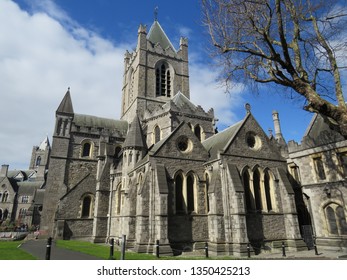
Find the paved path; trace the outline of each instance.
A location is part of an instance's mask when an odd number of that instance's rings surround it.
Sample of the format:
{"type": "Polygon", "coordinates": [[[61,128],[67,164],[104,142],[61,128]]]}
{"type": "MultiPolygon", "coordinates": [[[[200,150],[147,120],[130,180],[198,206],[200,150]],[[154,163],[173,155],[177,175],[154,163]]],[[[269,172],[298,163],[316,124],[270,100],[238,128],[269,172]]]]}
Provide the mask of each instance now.
{"type": "MultiPolygon", "coordinates": [[[[102,260],[102,259],[94,256],[66,249],[60,248],[55,246],[54,242],[52,242],[51,253],[50,260],[102,260]]],[[[46,254],[47,240],[41,239],[33,240],[29,240],[22,244],[20,248],[25,251],[36,257],[37,259],[41,260],[45,260],[46,254]]]]}
{"type": "Polygon", "coordinates": [[[252,258],[257,259],[283,259],[294,260],[292,259],[301,260],[314,260],[319,259],[324,260],[347,260],[347,254],[346,252],[338,251],[330,250],[332,251],[327,250],[323,250],[318,247],[318,255],[315,254],[315,250],[306,250],[295,252],[290,252],[286,251],[286,255],[287,256],[283,257],[282,253],[263,253],[259,255],[253,256],[252,257],[252,258]]]}
{"type": "MultiPolygon", "coordinates": [[[[300,260],[317,259],[343,260],[347,260],[347,253],[339,251],[327,251],[318,249],[318,255],[315,255],[315,250],[307,250],[296,252],[286,252],[286,257],[282,257],[282,253],[263,253],[259,255],[252,255],[250,259],[296,259],[300,260]]],[[[51,253],[51,260],[101,260],[103,259],[94,256],[66,249],[60,248],[55,246],[54,242],[52,242],[51,253]]],[[[25,241],[20,248],[41,260],[45,260],[47,240],[45,239],[36,239],[25,241]]]]}

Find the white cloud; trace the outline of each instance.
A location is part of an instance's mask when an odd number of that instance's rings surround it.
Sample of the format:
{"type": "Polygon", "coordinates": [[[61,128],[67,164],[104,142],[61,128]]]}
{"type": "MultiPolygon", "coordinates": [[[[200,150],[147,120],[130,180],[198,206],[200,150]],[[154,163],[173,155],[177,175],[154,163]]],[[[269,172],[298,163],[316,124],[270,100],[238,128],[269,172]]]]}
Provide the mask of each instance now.
{"type": "Polygon", "coordinates": [[[52,5],[52,1],[45,1],[46,5],[50,5],[46,13],[42,11],[30,14],[22,10],[12,1],[0,1],[0,64],[0,90],[1,94],[0,127],[0,163],[10,164],[12,168],[26,168],[29,164],[32,146],[39,144],[46,134],[51,137],[55,119],[55,112],[68,87],[71,87],[72,101],[76,112],[113,118],[119,118],[121,93],[121,81],[123,66],[123,55],[127,46],[114,47],[109,41],[103,39],[93,32],[84,28],[73,21],[62,11],[52,5]],[[58,19],[64,20],[62,24],[58,19]]]}

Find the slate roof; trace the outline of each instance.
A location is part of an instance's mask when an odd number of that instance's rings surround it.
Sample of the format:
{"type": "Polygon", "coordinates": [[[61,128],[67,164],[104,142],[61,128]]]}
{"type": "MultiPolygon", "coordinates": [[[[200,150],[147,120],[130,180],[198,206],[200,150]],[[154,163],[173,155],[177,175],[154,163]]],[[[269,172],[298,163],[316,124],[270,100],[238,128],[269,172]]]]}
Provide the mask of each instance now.
{"type": "Polygon", "coordinates": [[[56,112],[57,113],[61,113],[72,114],[74,113],[71,99],[70,90],[68,89],[56,112]]]}
{"type": "Polygon", "coordinates": [[[130,126],[125,140],[123,146],[124,147],[130,147],[147,148],[146,142],[144,137],[143,132],[140,121],[137,115],[135,117],[130,126]]]}
{"type": "Polygon", "coordinates": [[[110,119],[87,115],[79,114],[75,114],[74,117],[73,122],[78,126],[90,127],[99,128],[97,127],[107,128],[111,130],[117,130],[121,132],[126,132],[128,128],[128,122],[126,121],[110,119]]]}
{"type": "Polygon", "coordinates": [[[180,109],[184,109],[184,107],[187,107],[194,111],[195,109],[196,111],[197,106],[192,103],[184,94],[179,91],[172,99],[172,100],[176,106],[180,109]]]}
{"type": "Polygon", "coordinates": [[[316,140],[320,138],[322,132],[326,131],[330,136],[334,136],[335,137],[330,137],[332,141],[336,141],[340,140],[340,141],[344,140],[342,136],[334,130],[330,129],[329,125],[324,121],[323,117],[318,114],[314,114],[308,127],[305,133],[303,139],[308,138],[316,140]]]}
{"type": "Polygon", "coordinates": [[[176,52],[176,51],[169,39],[162,28],[158,21],[156,19],[152,25],[149,32],[147,36],[147,38],[151,43],[155,45],[155,44],[159,43],[163,49],[172,48],[172,50],[176,52]]]}
{"type": "Polygon", "coordinates": [[[46,148],[50,147],[50,145],[49,140],[47,135],[46,137],[41,143],[39,146],[39,150],[44,150],[42,151],[46,150],[46,148]]]}
{"type": "Polygon", "coordinates": [[[225,151],[225,150],[230,142],[235,136],[245,120],[242,120],[220,132],[210,137],[204,141],[203,140],[202,144],[209,153],[211,157],[212,158],[216,158],[219,150],[225,151]]]}
{"type": "Polygon", "coordinates": [[[26,181],[24,182],[17,182],[18,187],[18,194],[21,195],[34,195],[36,189],[40,189],[43,186],[44,182],[45,181],[26,181]]]}

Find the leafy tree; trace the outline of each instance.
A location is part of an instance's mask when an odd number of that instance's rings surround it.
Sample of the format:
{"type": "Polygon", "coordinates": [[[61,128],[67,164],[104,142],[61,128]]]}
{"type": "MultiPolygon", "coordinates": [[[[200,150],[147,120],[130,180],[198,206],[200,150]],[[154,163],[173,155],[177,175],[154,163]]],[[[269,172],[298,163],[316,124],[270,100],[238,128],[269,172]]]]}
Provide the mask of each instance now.
{"type": "Polygon", "coordinates": [[[347,45],[344,35],[347,17],[346,0],[336,2],[315,0],[202,0],[203,20],[206,26],[213,45],[213,53],[219,56],[224,66],[222,77],[229,85],[233,82],[243,82],[247,84],[272,83],[291,89],[305,99],[305,110],[318,113],[323,116],[325,120],[334,130],[339,131],[347,140],[347,109],[343,93],[342,78],[342,71],[345,67],[343,55],[347,45]]]}

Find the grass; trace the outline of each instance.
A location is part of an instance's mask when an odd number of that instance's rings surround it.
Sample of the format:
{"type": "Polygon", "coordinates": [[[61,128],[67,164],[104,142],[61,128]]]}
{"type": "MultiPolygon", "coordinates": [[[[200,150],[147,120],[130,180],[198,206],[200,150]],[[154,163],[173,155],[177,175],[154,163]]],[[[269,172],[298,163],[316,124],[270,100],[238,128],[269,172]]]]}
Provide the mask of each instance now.
{"type": "Polygon", "coordinates": [[[20,247],[19,247],[23,241],[0,241],[0,260],[36,260],[36,258],[30,254],[20,249],[20,247]]]}
{"type": "MultiPolygon", "coordinates": [[[[109,245],[101,244],[96,244],[84,241],[66,240],[56,240],[56,246],[59,247],[91,255],[104,259],[109,259],[110,249],[109,245]]],[[[158,260],[155,255],[142,253],[136,253],[127,251],[125,257],[126,260],[158,260]]],[[[166,256],[161,256],[159,260],[199,260],[206,259],[205,256],[178,256],[174,257],[166,256]]],[[[114,258],[119,260],[121,255],[120,251],[114,250],[114,258]]],[[[235,259],[235,257],[229,256],[224,256],[223,258],[219,257],[214,258],[214,257],[208,259],[235,259]]]]}
{"type": "MultiPolygon", "coordinates": [[[[88,242],[83,241],[67,240],[55,240],[55,246],[91,255],[105,260],[109,259],[110,249],[109,245],[101,244],[96,244],[88,242]]],[[[30,254],[21,249],[20,246],[24,241],[0,241],[0,260],[36,260],[36,258],[30,254]]],[[[157,260],[156,256],[151,254],[140,253],[136,253],[127,251],[125,258],[127,260],[157,260]]],[[[203,256],[178,256],[174,257],[166,256],[161,256],[158,260],[201,260],[206,258],[203,256]]],[[[114,259],[119,260],[121,255],[119,251],[115,249],[114,254],[114,259]]],[[[229,257],[223,257],[223,259],[236,259],[228,256],[229,257]]],[[[211,259],[221,259],[220,257],[212,258],[211,259]]]]}
{"type": "MultiPolygon", "coordinates": [[[[104,259],[109,259],[110,251],[110,247],[107,245],[96,244],[88,242],[83,241],[67,240],[56,240],[56,246],[59,247],[91,255],[104,259]]],[[[157,259],[155,256],[147,254],[142,254],[130,252],[126,252],[126,260],[152,260],[157,259]]],[[[121,254],[120,251],[114,250],[114,259],[120,259],[121,254]]]]}

